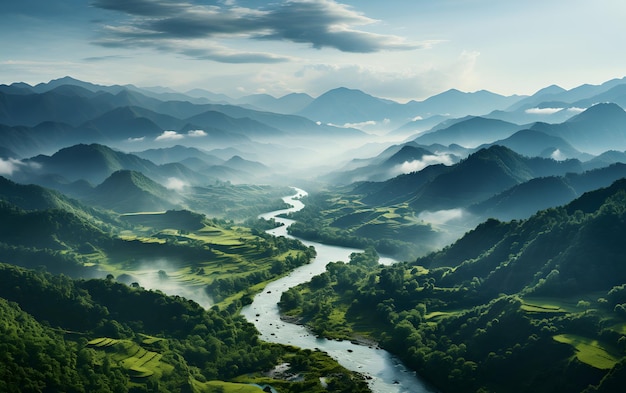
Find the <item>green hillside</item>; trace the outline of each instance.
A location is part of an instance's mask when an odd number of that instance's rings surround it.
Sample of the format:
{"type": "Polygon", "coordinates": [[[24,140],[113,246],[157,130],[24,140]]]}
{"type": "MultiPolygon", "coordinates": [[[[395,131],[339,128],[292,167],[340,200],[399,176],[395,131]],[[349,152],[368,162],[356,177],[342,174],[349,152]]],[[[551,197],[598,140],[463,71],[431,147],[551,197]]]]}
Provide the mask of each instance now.
{"type": "Polygon", "coordinates": [[[626,376],[626,248],[623,241],[626,230],[626,180],[619,180],[609,187],[588,193],[567,205],[542,211],[526,220],[506,222],[488,220],[443,250],[410,262],[372,269],[377,257],[373,252],[353,257],[350,263],[339,262],[328,264],[326,272],[296,290],[289,290],[281,300],[283,311],[301,319],[320,335],[335,337],[369,336],[403,359],[406,364],[443,391],[468,392],[555,392],[611,392],[626,376]]]}
{"type": "Polygon", "coordinates": [[[205,310],[195,303],[180,297],[169,297],[160,292],[134,288],[109,280],[74,281],[67,278],[0,264],[0,312],[3,317],[0,326],[0,390],[4,392],[56,391],[79,392],[233,392],[250,390],[252,383],[270,385],[284,392],[325,392],[319,377],[326,377],[332,385],[344,391],[366,392],[366,384],[361,378],[347,371],[323,354],[259,341],[255,328],[242,318],[216,308],[205,310]],[[296,382],[270,376],[267,371],[282,363],[292,363],[291,371],[300,376],[296,382]]]}
{"type": "Polygon", "coordinates": [[[125,170],[119,170],[108,177],[104,182],[94,189],[93,196],[90,202],[109,209],[122,213],[145,211],[160,211],[170,209],[176,207],[184,199],[174,191],[171,191],[147,177],[140,172],[125,170]]]}

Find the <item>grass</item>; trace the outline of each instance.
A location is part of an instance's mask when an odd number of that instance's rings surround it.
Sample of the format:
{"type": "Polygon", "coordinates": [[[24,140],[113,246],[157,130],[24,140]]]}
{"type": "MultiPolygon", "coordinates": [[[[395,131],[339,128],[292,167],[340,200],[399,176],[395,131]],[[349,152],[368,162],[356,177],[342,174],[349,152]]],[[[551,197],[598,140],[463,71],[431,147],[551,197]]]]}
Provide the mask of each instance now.
{"type": "Polygon", "coordinates": [[[160,341],[165,340],[162,338],[156,337],[143,334],[140,334],[141,337],[143,337],[142,344],[149,345],[153,344],[160,341]]]}
{"type": "Polygon", "coordinates": [[[626,335],[626,323],[619,323],[610,327],[610,329],[614,331],[623,335],[626,335]]]}
{"type": "Polygon", "coordinates": [[[194,380],[193,383],[194,388],[198,390],[198,391],[210,393],[214,392],[233,393],[258,393],[263,392],[262,388],[254,385],[241,383],[236,383],[220,381],[210,381],[202,383],[194,380]]]}
{"type": "MultiPolygon", "coordinates": [[[[162,226],[158,230],[145,226],[135,227],[131,230],[125,230],[118,236],[123,240],[140,242],[147,245],[171,243],[205,250],[201,258],[181,258],[169,264],[165,270],[172,284],[179,284],[190,287],[200,287],[208,285],[220,278],[232,278],[245,277],[257,271],[269,271],[275,259],[284,260],[289,256],[298,257],[302,251],[293,249],[280,255],[268,256],[264,248],[268,246],[265,240],[253,234],[251,230],[242,226],[223,227],[218,224],[208,223],[198,230],[181,230],[175,228],[175,222],[171,222],[171,228],[166,228],[167,223],[161,222],[162,226]]],[[[109,273],[117,277],[124,274],[139,277],[152,272],[141,270],[144,262],[139,254],[131,252],[118,255],[108,255],[103,252],[90,254],[85,260],[93,265],[97,265],[99,270],[109,273]]],[[[216,299],[220,306],[227,305],[251,292],[247,290],[235,294],[231,294],[225,299],[216,299]]],[[[138,215],[150,216],[156,213],[134,213],[138,215]]],[[[255,286],[255,290],[260,290],[268,281],[260,287],[255,286]]]]}
{"type": "Polygon", "coordinates": [[[578,360],[595,368],[603,370],[611,369],[620,359],[619,355],[614,354],[610,348],[605,347],[602,343],[597,340],[591,339],[581,336],[569,334],[562,334],[552,337],[558,342],[568,344],[574,347],[576,351],[576,356],[578,360]]]}
{"type": "Polygon", "coordinates": [[[428,313],[424,316],[427,321],[438,321],[441,319],[449,316],[458,314],[458,312],[456,311],[436,311],[428,313]]]}
{"type": "MultiPolygon", "coordinates": [[[[154,375],[159,378],[164,374],[171,373],[174,367],[161,361],[161,354],[146,349],[134,342],[129,340],[123,340],[103,337],[90,340],[87,345],[92,347],[97,350],[107,351],[107,354],[102,356],[110,356],[110,358],[126,371],[129,376],[134,379],[143,379],[154,375]]],[[[153,336],[148,339],[156,339],[153,336]]]]}
{"type": "Polygon", "coordinates": [[[576,303],[560,299],[548,298],[538,298],[524,298],[521,308],[524,311],[531,314],[536,313],[554,314],[555,313],[564,313],[582,311],[575,307],[576,303]]]}

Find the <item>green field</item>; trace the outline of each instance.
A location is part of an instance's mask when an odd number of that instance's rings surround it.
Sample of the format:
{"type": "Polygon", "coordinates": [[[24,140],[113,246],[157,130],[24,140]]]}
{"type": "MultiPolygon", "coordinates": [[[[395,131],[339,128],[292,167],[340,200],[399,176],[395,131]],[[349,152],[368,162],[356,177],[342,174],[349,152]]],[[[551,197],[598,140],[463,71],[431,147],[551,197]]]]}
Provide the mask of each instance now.
{"type": "Polygon", "coordinates": [[[196,381],[193,384],[194,388],[198,389],[200,391],[210,393],[258,393],[263,392],[262,388],[251,384],[235,383],[219,381],[210,381],[203,383],[196,381]]]}
{"type": "Polygon", "coordinates": [[[122,340],[103,337],[91,340],[86,345],[97,350],[105,351],[110,358],[120,367],[125,370],[131,379],[136,381],[145,378],[155,375],[158,379],[164,374],[171,373],[174,368],[170,365],[161,361],[161,354],[146,349],[139,344],[129,340],[122,340]]]}
{"type": "MultiPolygon", "coordinates": [[[[164,213],[158,229],[141,225],[122,231],[118,237],[128,245],[128,250],[110,252],[99,250],[84,256],[84,262],[116,277],[126,277],[141,284],[154,281],[158,270],[166,271],[168,283],[163,282],[162,288],[177,285],[183,285],[193,290],[202,290],[222,279],[231,282],[248,283],[236,286],[226,283],[222,289],[213,294],[213,298],[219,306],[225,306],[252,294],[250,287],[255,291],[259,291],[269,281],[276,278],[283,272],[271,269],[275,263],[282,263],[288,266],[288,261],[307,259],[306,253],[301,249],[280,248],[273,238],[264,238],[245,227],[217,220],[205,220],[202,227],[195,230],[178,229],[174,221],[169,228],[164,213]],[[164,251],[159,251],[159,247],[163,247],[164,251]]],[[[133,217],[140,216],[153,217],[161,214],[155,213],[139,213],[133,217]]]]}
{"type": "Polygon", "coordinates": [[[598,369],[606,370],[611,369],[620,360],[620,356],[614,353],[613,350],[607,347],[602,343],[597,340],[592,339],[576,335],[568,334],[561,334],[553,337],[556,341],[570,345],[574,347],[576,351],[576,357],[582,362],[598,369]]]}
{"type": "Polygon", "coordinates": [[[522,310],[530,314],[536,313],[539,314],[553,314],[573,312],[579,312],[583,310],[576,308],[576,300],[569,301],[566,299],[542,298],[538,297],[525,297],[523,299],[522,310]]]}

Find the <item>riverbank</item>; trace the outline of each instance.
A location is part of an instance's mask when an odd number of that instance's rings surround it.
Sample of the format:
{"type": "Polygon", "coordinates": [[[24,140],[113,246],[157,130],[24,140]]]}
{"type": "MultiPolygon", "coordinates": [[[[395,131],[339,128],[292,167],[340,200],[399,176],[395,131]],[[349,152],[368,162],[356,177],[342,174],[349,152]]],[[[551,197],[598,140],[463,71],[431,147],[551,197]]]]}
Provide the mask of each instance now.
{"type": "MultiPolygon", "coordinates": [[[[312,277],[325,271],[326,263],[333,261],[348,261],[350,254],[363,252],[363,250],[322,244],[299,239],[307,246],[313,246],[316,251],[316,258],[309,264],[299,267],[286,276],[269,284],[264,291],[256,295],[251,304],[242,308],[241,314],[256,326],[263,340],[314,350],[318,349],[328,354],[346,368],[362,375],[367,379],[371,390],[376,393],[431,392],[424,382],[419,379],[414,372],[406,368],[399,359],[367,340],[360,341],[357,336],[350,340],[329,340],[315,335],[304,326],[282,319],[278,306],[282,293],[299,284],[310,281],[312,277]]],[[[286,202],[295,207],[261,215],[266,219],[275,218],[277,222],[284,222],[284,226],[270,230],[268,233],[278,236],[293,237],[287,234],[286,227],[294,221],[276,216],[304,208],[304,204],[298,198],[306,194],[303,190],[297,190],[299,194],[283,198],[286,202]]],[[[394,263],[392,259],[386,263],[394,263]]]]}

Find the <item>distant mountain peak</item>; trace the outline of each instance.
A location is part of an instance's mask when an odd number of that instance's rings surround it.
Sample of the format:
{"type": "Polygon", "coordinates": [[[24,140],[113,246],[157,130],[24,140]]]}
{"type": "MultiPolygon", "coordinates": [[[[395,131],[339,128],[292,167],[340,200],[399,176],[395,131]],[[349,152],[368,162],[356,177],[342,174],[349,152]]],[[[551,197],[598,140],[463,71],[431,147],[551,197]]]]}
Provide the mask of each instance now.
{"type": "Polygon", "coordinates": [[[600,103],[593,106],[584,111],[568,120],[566,123],[584,121],[588,119],[597,119],[598,117],[602,117],[606,119],[616,116],[624,117],[626,113],[623,108],[616,104],[607,102],[608,103],[600,103]]]}
{"type": "Polygon", "coordinates": [[[548,86],[537,91],[533,96],[538,96],[550,94],[557,94],[565,92],[567,90],[555,84],[551,84],[553,85],[548,86]]]}

